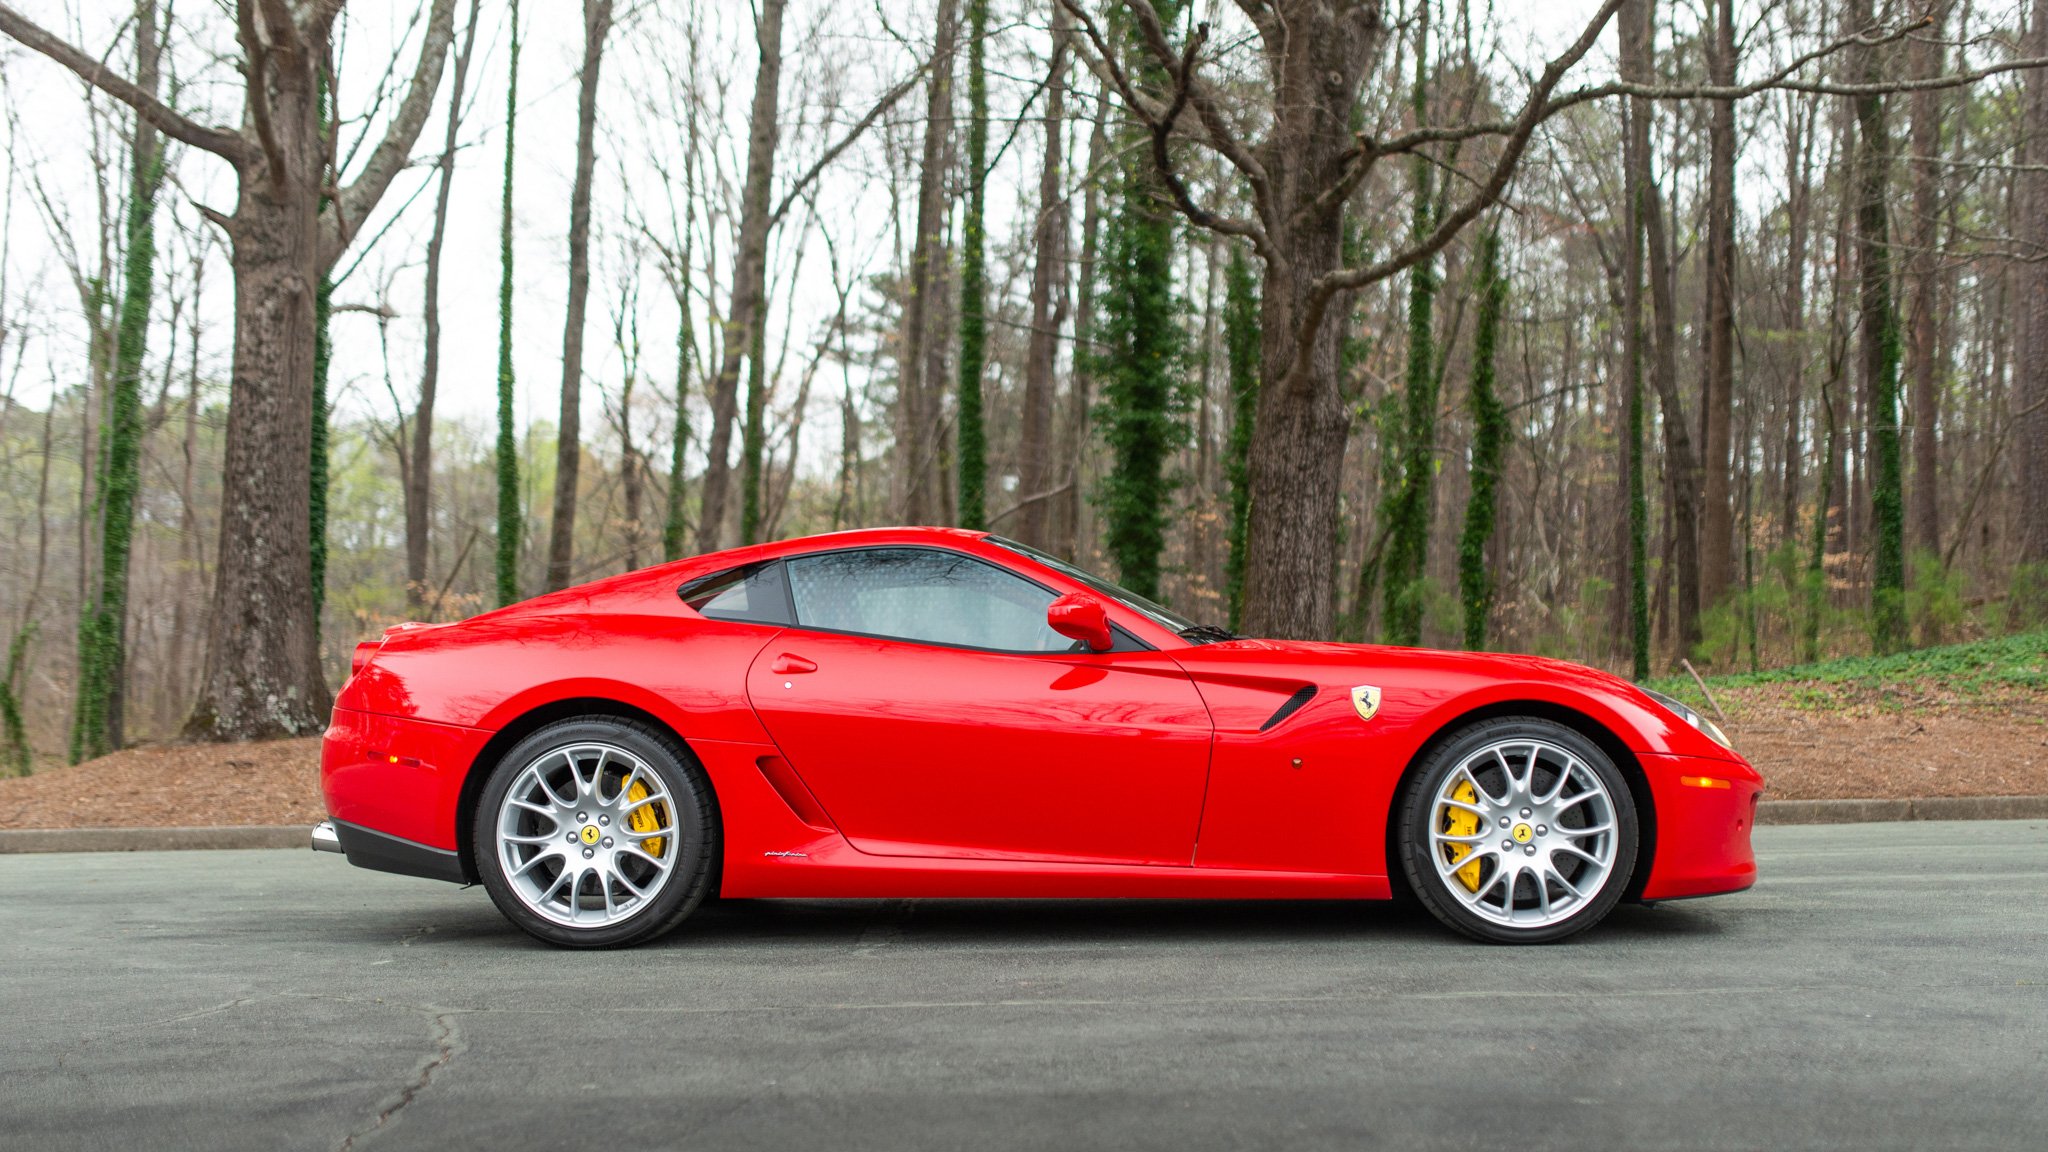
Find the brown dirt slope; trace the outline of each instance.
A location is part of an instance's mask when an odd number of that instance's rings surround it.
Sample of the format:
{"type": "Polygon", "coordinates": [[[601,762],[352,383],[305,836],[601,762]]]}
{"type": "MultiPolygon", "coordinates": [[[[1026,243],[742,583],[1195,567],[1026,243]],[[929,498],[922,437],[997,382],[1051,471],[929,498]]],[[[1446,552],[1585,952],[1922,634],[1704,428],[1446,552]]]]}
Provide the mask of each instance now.
{"type": "Polygon", "coordinates": [[[2023,686],[1999,686],[1963,693],[1928,684],[1892,684],[1877,688],[1815,681],[1748,685],[1714,689],[1736,747],[1766,776],[1768,799],[1900,798],[2048,794],[2048,693],[2023,686]]]}
{"type": "Polygon", "coordinates": [[[318,738],[240,744],[172,744],[137,747],[74,766],[41,770],[30,777],[0,779],[0,829],[310,824],[325,818],[318,780],[318,738]]]}
{"type": "MultiPolygon", "coordinates": [[[[1769,799],[1891,798],[2048,794],[2048,691],[2009,686],[1963,694],[1903,684],[1876,689],[1815,681],[1716,688],[1737,746],[1766,775],[1769,799]]],[[[298,740],[229,745],[175,744],[140,747],[72,767],[47,769],[27,778],[0,778],[0,829],[310,824],[325,817],[318,785],[318,740],[298,740]]]]}

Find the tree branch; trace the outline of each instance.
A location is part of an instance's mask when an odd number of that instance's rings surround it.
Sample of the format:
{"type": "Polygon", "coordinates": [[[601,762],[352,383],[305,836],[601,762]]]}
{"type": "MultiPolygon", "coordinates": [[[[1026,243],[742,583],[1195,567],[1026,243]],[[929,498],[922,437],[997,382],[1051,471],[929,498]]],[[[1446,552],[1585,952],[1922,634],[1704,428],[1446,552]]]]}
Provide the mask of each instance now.
{"type": "Polygon", "coordinates": [[[26,18],[5,3],[0,3],[0,31],[18,42],[60,64],[90,84],[134,109],[165,135],[235,163],[244,161],[250,153],[248,141],[239,132],[225,128],[203,126],[179,113],[124,77],[108,72],[102,64],[26,18]]]}
{"type": "MultiPolygon", "coordinates": [[[[1284,259],[1260,223],[1218,214],[1199,205],[1175,168],[1167,144],[1179,115],[1195,99],[1193,67],[1196,54],[1207,38],[1208,26],[1202,24],[1183,55],[1174,56],[1148,0],[1134,0],[1133,12],[1140,12],[1141,24],[1147,14],[1158,37],[1153,50],[1166,52],[1165,65],[1176,81],[1171,101],[1162,107],[1139,92],[1117,60],[1101,29],[1076,0],[1059,0],[1082,27],[1120,97],[1151,133],[1153,163],[1181,212],[1200,227],[1250,240],[1265,260],[1276,265],[1284,259]]],[[[1212,130],[1210,143],[1237,167],[1251,185],[1255,205],[1264,217],[1270,205],[1269,184],[1263,167],[1224,127],[1225,136],[1220,142],[1212,130]]]]}
{"type": "Polygon", "coordinates": [[[392,180],[408,163],[412,149],[432,110],[453,32],[454,0],[434,0],[415,71],[405,98],[357,179],[341,190],[323,217],[321,264],[324,269],[337,260],[356,231],[382,197],[392,180]]]}
{"type": "Polygon", "coordinates": [[[932,61],[927,61],[909,76],[886,92],[840,139],[829,146],[808,169],[792,182],[769,216],[770,225],[779,223],[812,182],[905,94],[912,90],[930,68],[932,61]]]}
{"type": "Polygon", "coordinates": [[[246,102],[273,189],[281,189],[286,175],[282,150],[276,135],[269,101],[268,74],[272,42],[268,33],[273,16],[266,12],[262,28],[258,25],[255,7],[251,0],[238,0],[236,7],[237,30],[245,56],[246,102]]]}
{"type": "Polygon", "coordinates": [[[1296,334],[1297,346],[1287,377],[1291,382],[1306,378],[1314,342],[1331,300],[1341,293],[1383,280],[1435,255],[1484,210],[1496,202],[1517,169],[1522,154],[1537,126],[1553,112],[1551,94],[1560,81],[1590,50],[1624,0],[1605,0],[1576,41],[1562,54],[1548,63],[1532,88],[1486,180],[1468,199],[1443,217],[1425,240],[1374,264],[1359,268],[1341,268],[1318,278],[1304,302],[1296,334]]]}

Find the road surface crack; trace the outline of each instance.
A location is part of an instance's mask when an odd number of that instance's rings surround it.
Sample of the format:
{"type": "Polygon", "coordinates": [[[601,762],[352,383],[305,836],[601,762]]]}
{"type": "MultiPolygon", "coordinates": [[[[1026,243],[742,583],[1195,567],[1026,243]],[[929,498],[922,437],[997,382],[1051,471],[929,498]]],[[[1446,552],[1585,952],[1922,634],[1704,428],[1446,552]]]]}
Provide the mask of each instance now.
{"type": "Polygon", "coordinates": [[[400,1090],[398,1094],[382,1107],[371,1123],[350,1133],[336,1146],[337,1152],[351,1152],[360,1140],[366,1140],[385,1128],[431,1084],[440,1070],[447,1066],[461,1046],[456,1012],[435,1012],[432,1016],[435,1033],[433,1040],[434,1048],[423,1060],[413,1080],[400,1090]]]}

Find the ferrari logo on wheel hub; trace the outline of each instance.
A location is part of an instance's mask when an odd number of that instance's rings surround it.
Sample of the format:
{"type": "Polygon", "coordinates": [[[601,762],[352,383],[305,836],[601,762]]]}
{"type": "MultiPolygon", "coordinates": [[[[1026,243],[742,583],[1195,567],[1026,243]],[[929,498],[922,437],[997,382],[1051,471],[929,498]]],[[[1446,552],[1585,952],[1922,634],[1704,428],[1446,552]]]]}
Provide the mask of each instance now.
{"type": "Polygon", "coordinates": [[[601,834],[596,825],[585,825],[580,832],[580,838],[585,845],[595,845],[600,838],[601,834]]]}
{"type": "Polygon", "coordinates": [[[1534,836],[1534,829],[1527,823],[1517,823],[1512,830],[1512,836],[1515,842],[1521,844],[1528,844],[1534,836]]]}

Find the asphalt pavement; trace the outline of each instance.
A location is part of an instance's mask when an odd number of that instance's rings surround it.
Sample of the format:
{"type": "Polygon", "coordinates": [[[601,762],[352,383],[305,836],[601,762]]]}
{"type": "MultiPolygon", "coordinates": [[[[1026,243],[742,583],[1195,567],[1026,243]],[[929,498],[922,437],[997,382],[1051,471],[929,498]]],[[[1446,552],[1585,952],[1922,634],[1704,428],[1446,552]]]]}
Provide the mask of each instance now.
{"type": "Polygon", "coordinates": [[[1591,934],[1559,947],[1499,948],[1464,942],[1412,910],[1328,903],[750,902],[710,910],[658,943],[625,953],[569,953],[531,942],[501,919],[483,892],[367,872],[304,850],[0,856],[0,1149],[776,1149],[1287,1149],[2048,1148],[2048,821],[2014,821],[1761,828],[1762,883],[1743,895],[1619,910],[1591,934]]]}

